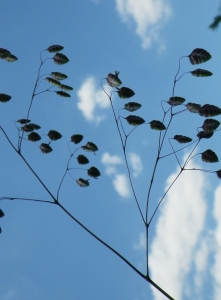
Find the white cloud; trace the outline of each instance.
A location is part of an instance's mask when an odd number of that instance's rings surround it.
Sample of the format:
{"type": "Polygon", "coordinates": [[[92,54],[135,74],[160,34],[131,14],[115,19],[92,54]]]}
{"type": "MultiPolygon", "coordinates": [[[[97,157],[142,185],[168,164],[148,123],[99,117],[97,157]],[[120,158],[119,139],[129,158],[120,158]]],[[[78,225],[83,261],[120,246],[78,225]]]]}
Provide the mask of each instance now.
{"type": "Polygon", "coordinates": [[[138,243],[134,244],[133,247],[135,250],[145,250],[146,248],[146,236],[145,232],[139,234],[139,239],[138,243]]]}
{"type": "Polygon", "coordinates": [[[136,26],[136,33],[140,36],[142,40],[142,44],[143,48],[149,48],[153,42],[160,42],[159,33],[164,24],[169,18],[171,16],[172,12],[171,8],[167,0],[116,0],[116,8],[123,22],[130,24],[131,20],[135,22],[136,26]]]}
{"type": "MultiPolygon", "coordinates": [[[[110,105],[109,100],[107,96],[101,88],[98,89],[96,86],[96,81],[94,77],[88,77],[83,83],[77,93],[79,100],[77,104],[78,108],[82,111],[83,115],[87,121],[94,122],[98,125],[105,117],[105,115],[97,111],[100,109],[105,109],[109,107],[110,107],[110,105]]],[[[104,87],[105,90],[110,88],[106,84],[104,87]]]]}
{"type": "Polygon", "coordinates": [[[122,164],[123,162],[120,156],[116,155],[111,155],[107,152],[105,152],[102,156],[102,160],[101,158],[102,163],[106,166],[105,171],[105,172],[107,175],[111,175],[117,173],[117,170],[115,166],[116,165],[122,164]]]}
{"type": "Polygon", "coordinates": [[[105,173],[110,176],[114,174],[113,183],[114,188],[118,194],[122,197],[126,198],[130,196],[130,190],[128,181],[128,177],[124,174],[119,174],[119,173],[116,166],[122,165],[123,163],[123,161],[121,157],[117,155],[112,155],[107,152],[105,152],[102,156],[101,162],[105,165],[105,173]]]}
{"type": "Polygon", "coordinates": [[[217,223],[217,225],[214,236],[215,241],[215,252],[214,265],[212,270],[212,274],[214,278],[214,284],[215,296],[213,299],[217,300],[221,300],[221,271],[220,273],[221,267],[221,184],[215,191],[214,195],[215,195],[214,209],[213,212],[214,217],[217,223]]]}
{"type": "Polygon", "coordinates": [[[102,163],[106,165],[111,164],[111,165],[122,164],[123,162],[120,156],[116,155],[112,155],[112,156],[107,152],[105,152],[102,156],[102,160],[101,158],[102,163]]]}
{"type": "MultiPolygon", "coordinates": [[[[205,177],[202,172],[190,171],[184,171],[178,179],[166,197],[161,208],[161,213],[157,222],[156,230],[156,234],[151,246],[151,251],[149,264],[153,280],[169,293],[173,298],[181,300],[183,295],[187,291],[185,283],[192,264],[196,248],[198,242],[204,226],[206,210],[206,201],[204,196],[206,184],[205,177]]],[[[163,300],[166,298],[153,288],[154,300],[163,300]]],[[[172,174],[168,179],[167,184],[167,188],[172,182],[176,175],[172,174]]],[[[198,256],[198,268],[205,268],[202,264],[202,257],[198,256]]],[[[188,165],[189,168],[199,168],[191,162],[188,165]]]]}
{"type": "Polygon", "coordinates": [[[133,176],[136,177],[141,173],[143,168],[142,164],[141,159],[136,153],[130,153],[128,154],[129,160],[130,161],[133,171],[133,176]]]}
{"type": "Polygon", "coordinates": [[[127,176],[123,174],[117,174],[114,179],[113,182],[114,187],[116,191],[117,191],[120,196],[125,198],[130,196],[130,194],[128,182],[127,176]]]}

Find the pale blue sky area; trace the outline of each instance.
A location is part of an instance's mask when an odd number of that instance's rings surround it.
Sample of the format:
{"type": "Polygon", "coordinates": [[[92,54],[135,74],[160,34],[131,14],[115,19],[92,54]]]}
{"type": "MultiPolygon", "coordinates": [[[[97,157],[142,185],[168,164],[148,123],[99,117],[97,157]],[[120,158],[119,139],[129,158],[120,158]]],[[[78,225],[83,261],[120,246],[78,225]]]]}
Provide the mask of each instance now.
{"type": "MultiPolygon", "coordinates": [[[[70,98],[60,97],[54,93],[46,92],[35,97],[29,117],[33,123],[39,124],[43,144],[48,142],[47,134],[49,130],[58,130],[62,135],[62,139],[51,143],[53,151],[43,155],[38,147],[42,142],[32,143],[23,139],[21,152],[51,192],[55,195],[65,171],[69,157],[68,144],[72,152],[79,146],[69,143],[72,134],[82,134],[84,138],[80,146],[93,141],[100,150],[94,154],[78,150],[74,156],[85,154],[90,161],[90,166],[96,166],[102,174],[97,180],[90,177],[90,187],[80,188],[75,181],[79,178],[88,178],[86,171],[76,169],[66,176],[60,190],[59,201],[81,222],[120,253],[139,270],[145,274],[145,228],[135,202],[129,181],[120,139],[108,98],[101,88],[100,81],[118,69],[123,86],[131,88],[136,94],[131,99],[121,99],[113,92],[113,103],[116,111],[123,117],[133,114],[141,117],[147,122],[163,119],[161,100],[168,101],[172,94],[173,83],[180,57],[187,56],[196,48],[203,48],[212,55],[212,59],[201,65],[192,66],[187,57],[181,60],[181,74],[199,68],[211,71],[214,75],[205,79],[186,74],[176,83],[175,96],[184,97],[187,102],[220,106],[221,53],[220,30],[212,31],[208,27],[217,13],[219,2],[158,0],[114,0],[13,1],[1,1],[0,19],[1,37],[0,48],[7,49],[19,59],[12,64],[0,59],[1,78],[0,92],[12,96],[9,102],[1,104],[1,125],[14,145],[18,144],[18,132],[14,121],[26,118],[40,62],[40,51],[57,44],[65,48],[61,51],[71,60],[65,65],[56,65],[52,59],[46,60],[40,73],[47,77],[52,72],[60,72],[69,76],[63,83],[74,88],[70,98]],[[133,113],[122,110],[124,104],[132,101],[142,104],[141,109],[133,113]]],[[[55,205],[18,200],[8,201],[0,201],[5,217],[0,219],[1,235],[0,260],[0,300],[87,300],[92,299],[119,300],[162,300],[166,299],[113,253],[94,239],[55,205]]],[[[215,174],[191,171],[185,171],[175,184],[157,212],[150,227],[149,247],[150,261],[150,274],[156,282],[176,300],[201,299],[221,299],[221,246],[220,235],[221,193],[219,180],[215,174]]],[[[150,129],[149,124],[142,124],[128,137],[126,150],[133,184],[142,211],[145,216],[147,191],[156,157],[159,133],[150,129]]],[[[14,197],[52,200],[7,141],[2,131],[0,135],[1,151],[1,197],[14,197]]],[[[160,160],[150,198],[149,219],[178,169],[176,157],[172,155],[160,160]]],[[[167,138],[180,134],[196,139],[196,128],[202,126],[204,118],[198,115],[185,112],[174,117],[167,138]]],[[[202,140],[195,153],[211,149],[221,156],[219,130],[211,140],[202,140]]],[[[205,164],[198,155],[188,164],[189,168],[220,169],[220,164],[205,164]]],[[[173,151],[166,137],[162,153],[165,155],[173,151]]],[[[42,79],[37,92],[45,90],[51,85],[42,79]]],[[[124,128],[128,134],[133,128],[121,117],[124,128]]],[[[178,152],[178,158],[181,163],[188,151],[178,152]]],[[[55,55],[44,51],[41,58],[51,58],[55,55]]],[[[79,167],[73,156],[70,167],[79,167]]],[[[103,80],[104,88],[111,91],[103,80]]],[[[162,107],[169,108],[165,101],[162,107]]],[[[174,147],[181,147],[173,142],[174,147]]]]}

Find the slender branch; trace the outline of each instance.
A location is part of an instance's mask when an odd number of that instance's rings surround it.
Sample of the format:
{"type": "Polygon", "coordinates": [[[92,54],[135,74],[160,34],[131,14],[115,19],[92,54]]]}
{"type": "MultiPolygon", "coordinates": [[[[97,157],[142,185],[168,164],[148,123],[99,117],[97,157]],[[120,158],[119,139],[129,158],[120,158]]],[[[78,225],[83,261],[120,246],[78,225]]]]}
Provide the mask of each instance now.
{"type": "Polygon", "coordinates": [[[56,203],[48,200],[34,199],[30,198],[26,198],[10,197],[6,197],[2,196],[4,197],[0,197],[0,201],[5,200],[15,200],[30,201],[36,202],[47,203],[54,204],[56,203]]]}

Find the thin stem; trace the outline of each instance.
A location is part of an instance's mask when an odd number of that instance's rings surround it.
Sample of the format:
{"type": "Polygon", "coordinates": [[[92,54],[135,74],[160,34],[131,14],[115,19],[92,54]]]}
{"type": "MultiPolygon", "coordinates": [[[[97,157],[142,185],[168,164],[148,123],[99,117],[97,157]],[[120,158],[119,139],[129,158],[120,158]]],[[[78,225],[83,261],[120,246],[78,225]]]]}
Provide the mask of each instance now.
{"type": "Polygon", "coordinates": [[[47,203],[54,204],[56,203],[48,200],[34,199],[30,198],[26,198],[10,197],[6,197],[2,196],[4,197],[0,197],[0,201],[5,200],[14,200],[29,201],[38,202],[43,203],[47,203]]]}

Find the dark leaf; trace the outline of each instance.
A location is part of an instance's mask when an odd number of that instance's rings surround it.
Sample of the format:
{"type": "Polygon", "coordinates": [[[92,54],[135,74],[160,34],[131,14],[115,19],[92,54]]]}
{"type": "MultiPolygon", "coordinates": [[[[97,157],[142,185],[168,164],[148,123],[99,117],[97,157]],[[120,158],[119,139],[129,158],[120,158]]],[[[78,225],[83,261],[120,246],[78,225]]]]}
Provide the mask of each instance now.
{"type": "Polygon", "coordinates": [[[0,59],[4,59],[8,57],[10,55],[11,55],[10,51],[7,50],[3,48],[0,48],[0,59]]]}
{"type": "Polygon", "coordinates": [[[20,119],[16,121],[21,124],[26,124],[32,121],[28,119],[20,119]]]}
{"type": "Polygon", "coordinates": [[[217,176],[220,180],[221,178],[221,170],[217,170],[219,171],[216,171],[217,176]]]}
{"type": "Polygon", "coordinates": [[[214,152],[210,149],[207,150],[202,153],[202,161],[210,163],[213,163],[218,162],[218,158],[215,152],[214,152]]]}
{"type": "Polygon", "coordinates": [[[80,178],[76,181],[77,183],[80,187],[88,187],[89,185],[89,179],[87,180],[85,180],[81,178],[80,178]]]}
{"type": "Polygon", "coordinates": [[[125,103],[124,109],[129,110],[127,111],[133,112],[139,109],[139,107],[140,109],[142,105],[138,103],[134,102],[130,102],[126,104],[125,103]]]}
{"type": "Polygon", "coordinates": [[[47,48],[48,52],[53,53],[58,52],[64,49],[64,47],[59,45],[53,45],[47,48]]]}
{"type": "Polygon", "coordinates": [[[202,69],[197,69],[195,70],[190,72],[193,76],[200,77],[206,77],[211,76],[214,74],[209,71],[202,69]]]}
{"type": "Polygon", "coordinates": [[[186,106],[189,112],[196,113],[200,112],[199,111],[199,108],[202,106],[200,104],[192,103],[188,103],[186,106]]]}
{"type": "Polygon", "coordinates": [[[145,123],[145,120],[142,118],[138,116],[133,115],[129,115],[129,116],[125,118],[130,125],[137,126],[142,124],[145,123]]]}
{"type": "Polygon", "coordinates": [[[219,15],[215,17],[213,22],[209,27],[209,28],[214,29],[216,29],[219,25],[219,24],[221,21],[221,15],[219,15]]]}
{"type": "Polygon", "coordinates": [[[174,106],[181,105],[184,101],[185,103],[185,98],[181,97],[173,96],[175,97],[172,97],[166,102],[172,106],[174,106]]]}
{"type": "Polygon", "coordinates": [[[151,129],[158,130],[165,130],[166,129],[165,125],[161,122],[157,120],[154,120],[150,122],[150,125],[151,129]]]}
{"type": "Polygon", "coordinates": [[[34,142],[41,140],[41,136],[39,134],[35,132],[31,132],[28,136],[28,140],[34,142]]]}
{"type": "Polygon", "coordinates": [[[98,151],[98,147],[93,143],[92,142],[88,142],[85,146],[82,146],[80,147],[86,151],[90,152],[94,152],[98,151]]]}
{"type": "Polygon", "coordinates": [[[59,81],[49,77],[46,78],[46,79],[49,83],[60,87],[61,85],[61,83],[59,81]]]}
{"type": "Polygon", "coordinates": [[[88,164],[89,162],[89,160],[87,159],[88,158],[83,155],[79,155],[77,158],[79,164],[88,164]]]}
{"type": "Polygon", "coordinates": [[[198,111],[199,115],[202,116],[207,117],[211,117],[216,116],[221,114],[221,109],[219,107],[212,105],[208,104],[204,104],[206,105],[201,106],[198,111]]]}
{"type": "Polygon", "coordinates": [[[188,56],[190,60],[191,64],[196,65],[194,64],[199,64],[207,61],[211,59],[211,57],[210,53],[205,50],[200,48],[197,48],[193,50],[192,53],[188,56]]]}
{"type": "Polygon", "coordinates": [[[192,139],[188,137],[181,135],[175,135],[174,138],[177,142],[182,143],[188,143],[192,141],[192,139]]]}
{"type": "Polygon", "coordinates": [[[77,144],[81,142],[83,138],[83,135],[77,134],[75,134],[71,136],[71,141],[76,144],[77,144]]]}
{"type": "Polygon", "coordinates": [[[48,135],[51,140],[51,141],[55,141],[61,138],[62,136],[60,133],[55,130],[50,130],[48,133],[48,135]]]}
{"type": "Polygon", "coordinates": [[[2,232],[2,230],[0,226],[0,235],[2,232]]]}
{"type": "Polygon", "coordinates": [[[58,80],[63,80],[68,78],[68,76],[59,72],[52,72],[51,75],[53,78],[53,79],[58,80]]]}
{"type": "Polygon", "coordinates": [[[0,218],[3,217],[4,217],[4,213],[0,208],[0,218]]]}
{"type": "Polygon", "coordinates": [[[58,87],[61,89],[65,90],[69,90],[70,91],[74,89],[72,87],[67,85],[62,84],[58,87]]]}
{"type": "Polygon", "coordinates": [[[68,63],[69,60],[64,54],[60,53],[56,53],[54,57],[53,58],[55,63],[59,65],[65,64],[68,63]]]}
{"type": "Polygon", "coordinates": [[[53,149],[47,144],[43,143],[40,145],[40,148],[42,152],[42,153],[46,154],[52,152],[53,149]]]}
{"type": "Polygon", "coordinates": [[[99,170],[95,167],[90,167],[92,168],[88,169],[88,175],[96,179],[98,178],[96,177],[99,177],[101,175],[99,170]]]}
{"type": "Polygon", "coordinates": [[[34,127],[28,124],[25,125],[20,128],[25,132],[29,132],[34,131],[34,127]]]}
{"type": "Polygon", "coordinates": [[[125,98],[129,98],[135,95],[134,91],[129,88],[125,87],[123,87],[119,89],[118,93],[119,97],[125,99],[125,98]]]}
{"type": "Polygon", "coordinates": [[[12,97],[6,94],[1,93],[0,96],[0,102],[8,102],[11,98],[12,97]]]}
{"type": "Polygon", "coordinates": [[[38,125],[33,123],[29,123],[28,125],[33,127],[34,130],[39,130],[41,127],[38,125]]]}
{"type": "Polygon", "coordinates": [[[71,97],[71,95],[65,92],[61,91],[56,91],[56,94],[62,97],[67,97],[65,98],[71,97]]]}
{"type": "Polygon", "coordinates": [[[14,62],[19,59],[15,56],[11,54],[5,58],[3,59],[6,60],[8,62],[14,62]]]}
{"type": "Polygon", "coordinates": [[[108,85],[112,87],[117,87],[121,85],[122,83],[120,79],[118,77],[119,72],[115,71],[115,74],[108,74],[107,81],[108,85]]]}
{"type": "Polygon", "coordinates": [[[197,134],[197,137],[200,139],[204,138],[208,139],[212,137],[213,135],[213,131],[209,132],[201,131],[197,134]]]}
{"type": "Polygon", "coordinates": [[[212,132],[214,131],[219,127],[220,123],[218,120],[212,119],[206,119],[204,122],[202,127],[204,132],[212,132]]]}

